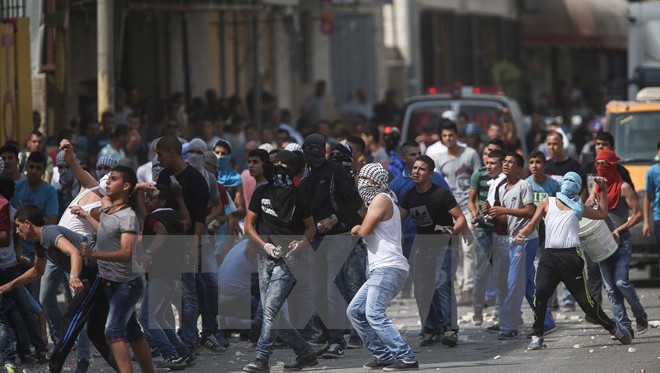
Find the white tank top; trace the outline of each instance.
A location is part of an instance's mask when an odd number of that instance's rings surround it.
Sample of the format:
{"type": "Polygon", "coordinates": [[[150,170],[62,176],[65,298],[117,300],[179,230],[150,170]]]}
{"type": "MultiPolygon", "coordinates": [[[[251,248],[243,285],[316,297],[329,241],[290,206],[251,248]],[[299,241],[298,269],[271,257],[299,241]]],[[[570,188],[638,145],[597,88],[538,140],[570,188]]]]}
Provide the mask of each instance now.
{"type": "MultiPolygon", "coordinates": [[[[95,232],[90,223],[84,218],[71,213],[69,207],[78,206],[79,201],[90,193],[92,193],[99,187],[95,187],[86,190],[78,194],[75,198],[64,211],[58,225],[67,228],[76,233],[83,235],[87,235],[94,234],[95,232]]],[[[92,203],[80,206],[88,214],[92,209],[101,205],[101,200],[92,203]]]]}
{"type": "Polygon", "coordinates": [[[572,248],[580,246],[579,233],[579,221],[572,210],[561,211],[557,206],[557,201],[556,197],[549,197],[549,202],[548,211],[545,218],[545,248],[553,249],[572,248]]]}
{"type": "Polygon", "coordinates": [[[408,271],[409,267],[408,263],[402,252],[402,233],[400,213],[398,207],[393,201],[390,195],[386,193],[380,193],[387,196],[392,204],[393,210],[392,216],[389,220],[379,222],[376,226],[373,233],[369,235],[366,239],[368,251],[368,267],[369,271],[382,267],[392,267],[408,271]]]}

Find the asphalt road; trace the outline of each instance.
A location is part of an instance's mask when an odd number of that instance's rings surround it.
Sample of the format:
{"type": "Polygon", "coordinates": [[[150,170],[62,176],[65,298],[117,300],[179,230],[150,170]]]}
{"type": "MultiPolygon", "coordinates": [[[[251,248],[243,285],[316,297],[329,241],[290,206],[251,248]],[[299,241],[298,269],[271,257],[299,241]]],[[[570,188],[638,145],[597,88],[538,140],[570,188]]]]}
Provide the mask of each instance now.
{"type": "MultiPolygon", "coordinates": [[[[530,330],[533,315],[525,304],[523,313],[525,324],[518,340],[499,341],[496,335],[484,332],[482,328],[468,323],[470,308],[461,306],[458,314],[464,318],[460,323],[459,345],[453,348],[443,346],[419,347],[419,322],[414,299],[395,299],[388,310],[389,315],[413,348],[420,363],[420,371],[430,372],[435,371],[466,373],[494,372],[513,373],[545,372],[552,373],[573,371],[601,373],[612,372],[660,372],[660,328],[650,328],[648,332],[635,338],[631,345],[625,346],[611,339],[608,333],[599,326],[590,324],[582,320],[582,312],[555,312],[558,331],[546,337],[547,348],[540,351],[529,351],[525,349],[528,340],[524,337],[530,330]]],[[[248,342],[242,342],[232,337],[232,345],[225,352],[217,353],[206,350],[201,351],[196,365],[185,370],[191,372],[238,372],[254,358],[254,346],[248,342]]],[[[319,359],[319,365],[306,371],[321,372],[363,372],[362,364],[371,360],[368,350],[363,349],[347,350],[342,358],[331,360],[319,359]]],[[[637,289],[651,321],[660,321],[660,287],[637,289]]],[[[271,372],[283,371],[281,365],[295,356],[290,349],[276,350],[271,360],[271,372]]],[[[90,372],[112,372],[100,357],[92,362],[90,372]]],[[[75,371],[75,359],[71,358],[64,371],[75,371]]],[[[604,306],[607,313],[611,313],[607,300],[604,306]]]]}

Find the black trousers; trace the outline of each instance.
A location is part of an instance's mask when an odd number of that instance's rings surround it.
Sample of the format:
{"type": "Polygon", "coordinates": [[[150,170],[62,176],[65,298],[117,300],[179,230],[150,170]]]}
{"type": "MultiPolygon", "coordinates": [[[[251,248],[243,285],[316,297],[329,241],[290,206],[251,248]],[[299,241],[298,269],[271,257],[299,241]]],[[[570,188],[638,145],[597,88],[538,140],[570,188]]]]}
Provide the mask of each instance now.
{"type": "Polygon", "coordinates": [[[586,254],[584,258],[585,259],[587,271],[587,281],[589,292],[596,301],[597,303],[602,304],[602,295],[603,281],[600,269],[599,263],[592,261],[586,254]]]}
{"type": "Polygon", "coordinates": [[[594,319],[609,332],[615,329],[616,323],[605,314],[600,305],[591,296],[587,287],[587,281],[584,271],[584,261],[578,248],[569,249],[546,249],[540,259],[536,276],[536,287],[534,303],[535,317],[533,328],[533,336],[542,337],[544,332],[544,323],[548,302],[558,284],[562,281],[571,293],[582,310],[594,319]]]}
{"type": "Polygon", "coordinates": [[[119,371],[105,338],[104,329],[109,305],[102,285],[103,281],[96,269],[85,267],[81,276],[81,280],[84,286],[82,291],[75,294],[63,317],[64,324],[62,330],[64,331],[50,359],[49,367],[51,372],[61,372],[64,363],[78,336],[85,324],[89,321],[87,333],[90,340],[105,360],[115,371],[119,371]]]}

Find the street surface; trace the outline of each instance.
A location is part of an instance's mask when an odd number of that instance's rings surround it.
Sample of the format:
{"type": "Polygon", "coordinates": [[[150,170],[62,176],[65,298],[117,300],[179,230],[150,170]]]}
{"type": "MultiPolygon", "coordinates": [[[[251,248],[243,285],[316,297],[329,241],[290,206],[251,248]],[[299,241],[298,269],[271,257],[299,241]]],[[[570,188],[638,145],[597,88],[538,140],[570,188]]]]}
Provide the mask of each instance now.
{"type": "MultiPolygon", "coordinates": [[[[419,322],[414,299],[397,299],[393,301],[388,313],[415,351],[420,364],[420,371],[430,372],[437,371],[456,373],[527,373],[531,372],[540,373],[578,372],[583,373],[635,372],[660,373],[660,329],[651,327],[647,333],[637,336],[628,347],[610,339],[610,335],[599,326],[590,324],[582,320],[584,315],[581,311],[555,313],[558,331],[546,337],[547,349],[539,351],[527,351],[525,347],[529,340],[525,336],[530,331],[533,316],[525,302],[524,315],[525,324],[518,339],[499,342],[497,335],[484,332],[481,327],[475,327],[469,323],[467,314],[472,308],[460,307],[458,316],[464,318],[460,323],[459,345],[453,348],[440,345],[431,347],[419,348],[419,322]]],[[[241,342],[232,337],[233,342],[226,352],[216,353],[202,349],[196,365],[183,371],[204,373],[219,372],[238,372],[254,358],[254,346],[248,342],[241,342]]],[[[357,372],[366,371],[361,365],[371,360],[366,348],[346,351],[344,357],[335,360],[319,359],[319,365],[305,370],[316,372],[357,372]]],[[[651,323],[660,321],[660,288],[637,288],[651,323]]],[[[282,372],[282,363],[295,357],[290,349],[276,350],[271,360],[271,372],[282,372]]],[[[93,360],[90,372],[112,372],[100,357],[93,360]]],[[[75,359],[71,358],[66,370],[75,372],[75,359]]],[[[604,309],[611,315],[609,301],[605,302],[604,309]]],[[[140,369],[135,363],[136,373],[140,369]]]]}

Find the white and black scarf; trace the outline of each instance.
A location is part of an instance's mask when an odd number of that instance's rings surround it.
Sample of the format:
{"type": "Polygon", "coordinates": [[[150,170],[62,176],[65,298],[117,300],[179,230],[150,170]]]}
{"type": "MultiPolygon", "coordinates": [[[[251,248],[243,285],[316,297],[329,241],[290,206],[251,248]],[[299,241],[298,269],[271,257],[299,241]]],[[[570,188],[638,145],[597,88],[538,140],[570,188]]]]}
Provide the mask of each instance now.
{"type": "Polygon", "coordinates": [[[383,167],[380,163],[370,163],[361,168],[357,184],[359,193],[365,204],[368,207],[376,196],[381,193],[388,193],[396,202],[396,198],[390,189],[388,182],[389,176],[388,172],[383,167]]]}

